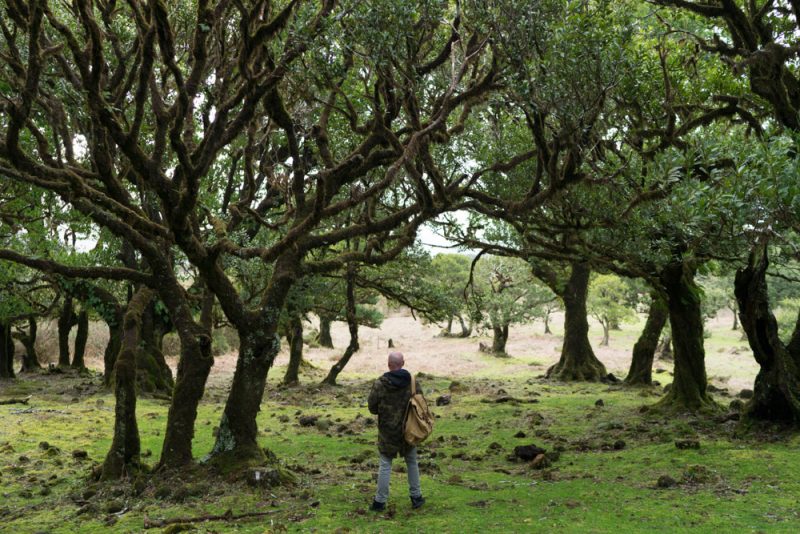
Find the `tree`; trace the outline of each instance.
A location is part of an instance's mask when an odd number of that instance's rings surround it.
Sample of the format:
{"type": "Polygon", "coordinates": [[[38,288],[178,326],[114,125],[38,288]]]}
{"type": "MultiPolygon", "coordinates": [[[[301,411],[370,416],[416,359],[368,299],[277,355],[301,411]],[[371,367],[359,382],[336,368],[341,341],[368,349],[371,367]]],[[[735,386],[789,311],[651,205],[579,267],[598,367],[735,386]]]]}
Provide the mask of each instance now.
{"type": "Polygon", "coordinates": [[[599,346],[609,346],[609,331],[612,326],[631,319],[635,317],[633,309],[626,304],[627,288],[624,282],[617,276],[608,274],[600,274],[590,281],[589,291],[587,298],[587,308],[589,313],[600,322],[603,328],[603,338],[599,346]]]}
{"type": "Polygon", "coordinates": [[[481,256],[475,264],[474,283],[470,298],[475,302],[475,309],[482,319],[485,328],[491,328],[493,335],[491,353],[500,356],[505,355],[510,325],[524,323],[532,319],[534,310],[543,304],[552,300],[555,296],[535,280],[527,263],[519,259],[496,256],[481,256]]]}

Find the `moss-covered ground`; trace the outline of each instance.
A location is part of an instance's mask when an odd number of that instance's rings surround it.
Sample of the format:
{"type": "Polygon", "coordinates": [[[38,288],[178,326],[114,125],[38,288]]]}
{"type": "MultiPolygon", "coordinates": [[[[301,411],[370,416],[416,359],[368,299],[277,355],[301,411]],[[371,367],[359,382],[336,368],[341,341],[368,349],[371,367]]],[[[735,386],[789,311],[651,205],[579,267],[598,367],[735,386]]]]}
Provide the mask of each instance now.
{"type": "MultiPolygon", "coordinates": [[[[422,377],[429,401],[449,393],[452,403],[435,408],[437,423],[433,437],[420,449],[423,491],[428,501],[421,510],[411,510],[401,461],[396,461],[389,508],[383,514],[366,511],[373,495],[377,459],[374,445],[376,430],[364,403],[370,382],[357,380],[336,388],[303,387],[292,389],[269,388],[259,420],[262,444],[298,475],[298,483],[290,487],[252,488],[239,479],[212,475],[202,465],[182,473],[143,475],[115,484],[96,484],[89,475],[110,446],[114,397],[100,386],[100,376],[34,374],[0,384],[0,398],[32,396],[28,405],[0,405],[0,531],[9,533],[142,532],[148,521],[226,513],[269,512],[261,517],[188,524],[185,529],[206,532],[800,532],[800,436],[772,429],[742,436],[734,420],[724,421],[732,397],[715,393],[722,408],[718,414],[677,416],[661,414],[647,408],[656,401],[662,389],[628,389],[615,384],[563,384],[547,382],[532,375],[501,378],[497,376],[452,380],[445,377],[422,377]],[[548,467],[511,460],[515,446],[532,444],[560,454],[548,467]],[[699,440],[699,449],[678,449],[674,441],[689,438],[699,440]],[[314,426],[299,426],[299,416],[319,416],[314,426]]],[[[141,399],[137,408],[145,463],[156,463],[168,410],[165,401],[141,399]]],[[[194,445],[198,459],[210,450],[225,392],[210,390],[200,408],[194,445]]]]}

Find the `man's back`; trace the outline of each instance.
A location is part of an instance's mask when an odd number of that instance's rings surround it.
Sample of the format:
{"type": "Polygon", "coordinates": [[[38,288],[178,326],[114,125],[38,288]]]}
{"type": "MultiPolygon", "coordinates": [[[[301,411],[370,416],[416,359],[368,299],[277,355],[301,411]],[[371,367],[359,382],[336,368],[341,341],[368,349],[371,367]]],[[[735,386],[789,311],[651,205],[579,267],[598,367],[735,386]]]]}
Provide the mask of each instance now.
{"type": "Polygon", "coordinates": [[[378,415],[379,442],[378,446],[381,453],[390,457],[395,457],[398,453],[404,454],[408,451],[409,447],[405,442],[403,435],[404,417],[407,404],[411,394],[410,390],[411,376],[406,369],[387,372],[374,382],[369,396],[368,405],[370,412],[378,415]]]}

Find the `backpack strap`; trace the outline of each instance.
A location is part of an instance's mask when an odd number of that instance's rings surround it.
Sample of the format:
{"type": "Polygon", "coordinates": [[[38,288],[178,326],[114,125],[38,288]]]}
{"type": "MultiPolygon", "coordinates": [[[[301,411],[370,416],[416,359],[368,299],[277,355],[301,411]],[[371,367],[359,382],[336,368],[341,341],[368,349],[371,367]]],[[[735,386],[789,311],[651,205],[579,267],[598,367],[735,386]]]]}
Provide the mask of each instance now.
{"type": "Polygon", "coordinates": [[[411,375],[411,394],[412,396],[416,394],[416,389],[415,378],[412,372],[411,375]]]}

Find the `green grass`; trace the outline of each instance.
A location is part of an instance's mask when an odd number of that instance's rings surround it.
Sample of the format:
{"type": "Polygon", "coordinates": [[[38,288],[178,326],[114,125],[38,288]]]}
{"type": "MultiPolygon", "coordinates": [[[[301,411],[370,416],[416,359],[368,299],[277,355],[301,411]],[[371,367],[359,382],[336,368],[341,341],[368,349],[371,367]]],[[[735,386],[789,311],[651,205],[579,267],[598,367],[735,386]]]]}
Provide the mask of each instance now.
{"type": "MultiPolygon", "coordinates": [[[[271,382],[258,419],[262,445],[276,453],[282,463],[300,475],[296,486],[254,490],[238,480],[213,477],[203,466],[166,478],[161,475],[115,484],[98,485],[87,476],[108,450],[113,422],[113,396],[98,387],[99,379],[64,375],[38,375],[0,384],[2,398],[33,395],[29,405],[0,405],[0,533],[143,532],[144,520],[269,510],[265,518],[195,524],[196,532],[573,532],[577,533],[676,532],[796,532],[800,530],[800,479],[796,475],[800,459],[800,436],[777,432],[737,439],[735,423],[717,423],[709,416],[672,416],[645,409],[658,400],[661,389],[629,389],[601,384],[556,384],[534,378],[537,372],[501,379],[503,367],[534,359],[534,355],[492,361],[493,372],[462,380],[463,391],[452,393],[452,404],[434,409],[438,417],[434,436],[420,450],[423,491],[428,501],[420,511],[410,510],[404,472],[393,473],[389,511],[381,514],[366,512],[374,492],[377,463],[374,425],[366,425],[369,380],[354,380],[339,388],[276,389],[271,382]],[[508,459],[515,446],[532,443],[551,451],[560,450],[560,458],[543,471],[508,459]],[[332,423],[328,429],[298,426],[297,413],[318,415],[332,423]],[[681,438],[700,439],[700,450],[678,450],[673,442],[681,438]],[[539,402],[493,403],[499,389],[518,399],[539,402]],[[658,490],[655,483],[663,474],[674,478],[678,486],[658,490]],[[86,450],[90,459],[77,461],[71,454],[74,449],[86,450]],[[107,510],[116,501],[126,511],[115,515],[107,510]]],[[[159,454],[168,407],[166,402],[142,399],[137,411],[146,463],[154,464],[159,454]]],[[[193,446],[197,459],[211,450],[225,392],[211,390],[200,407],[193,446]]],[[[423,380],[430,401],[449,390],[450,378],[426,376],[423,380]]],[[[664,383],[669,374],[656,375],[664,383]]]]}

